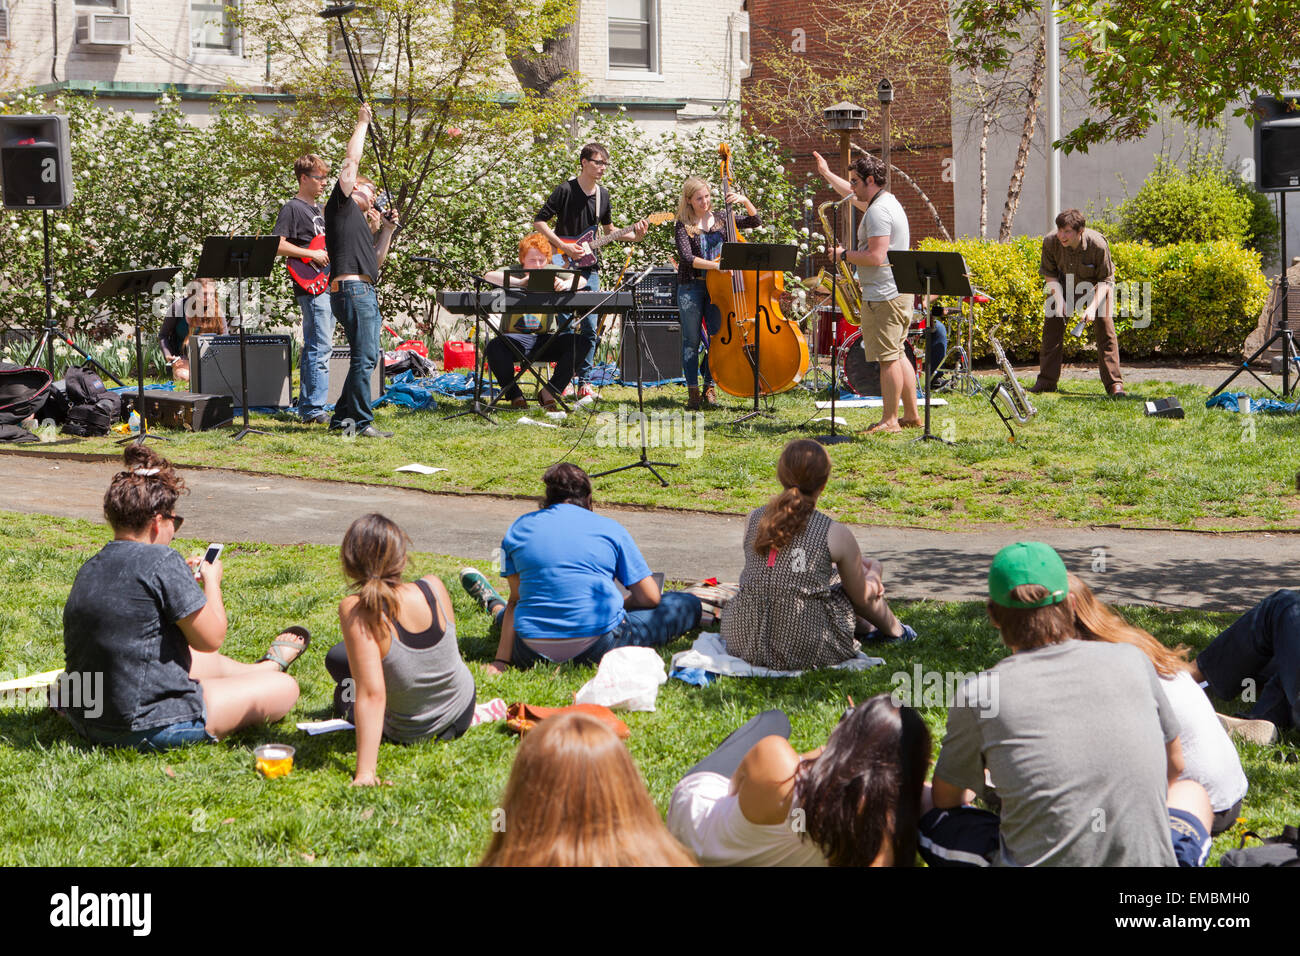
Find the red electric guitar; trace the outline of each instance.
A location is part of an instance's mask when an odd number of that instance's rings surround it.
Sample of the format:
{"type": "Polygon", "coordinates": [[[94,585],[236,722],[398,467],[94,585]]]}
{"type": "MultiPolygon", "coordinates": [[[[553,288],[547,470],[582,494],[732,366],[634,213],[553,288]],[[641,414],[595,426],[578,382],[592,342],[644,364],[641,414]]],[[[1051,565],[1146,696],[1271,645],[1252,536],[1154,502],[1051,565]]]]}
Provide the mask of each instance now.
{"type": "MultiPolygon", "coordinates": [[[[304,292],[313,296],[321,294],[328,288],[330,280],[330,269],[328,265],[321,267],[311,258],[287,257],[286,264],[290,275],[294,283],[304,292]]],[[[321,234],[314,237],[307,248],[313,250],[326,249],[325,236],[321,234]]]]}

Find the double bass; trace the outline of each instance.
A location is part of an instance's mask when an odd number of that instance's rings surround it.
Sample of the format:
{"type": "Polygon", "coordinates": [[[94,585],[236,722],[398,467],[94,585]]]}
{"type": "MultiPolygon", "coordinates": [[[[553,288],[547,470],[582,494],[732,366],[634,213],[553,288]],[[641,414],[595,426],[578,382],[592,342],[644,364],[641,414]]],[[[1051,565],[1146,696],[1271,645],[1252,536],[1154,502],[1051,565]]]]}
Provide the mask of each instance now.
{"type": "MultiPolygon", "coordinates": [[[[784,290],[784,273],[771,271],[762,272],[709,270],[706,275],[706,285],[711,303],[719,309],[722,317],[719,333],[712,338],[708,356],[711,373],[717,385],[732,396],[754,395],[756,366],[759,395],[765,396],[785,392],[799,383],[808,370],[810,358],[806,340],[797,323],[784,317],[778,301],[784,290]]],[[[726,142],[719,146],[723,197],[729,197],[733,191],[730,148],[726,142]]],[[[729,198],[725,200],[727,242],[741,242],[729,198]]]]}

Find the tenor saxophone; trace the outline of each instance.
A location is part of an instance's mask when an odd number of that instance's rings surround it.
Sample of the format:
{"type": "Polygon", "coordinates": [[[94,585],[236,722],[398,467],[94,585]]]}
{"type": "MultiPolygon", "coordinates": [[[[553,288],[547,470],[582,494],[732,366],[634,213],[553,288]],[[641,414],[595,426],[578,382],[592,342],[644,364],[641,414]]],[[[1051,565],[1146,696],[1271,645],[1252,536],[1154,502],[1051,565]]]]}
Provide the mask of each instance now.
{"type": "MultiPolygon", "coordinates": [[[[862,309],[861,300],[861,292],[855,273],[846,262],[836,262],[835,267],[840,277],[836,285],[836,306],[845,321],[854,326],[860,326],[862,309]]],[[[826,214],[827,207],[838,207],[844,200],[825,202],[818,207],[817,212],[829,245],[832,251],[836,233],[826,214]]]]}
{"type": "Polygon", "coordinates": [[[1008,429],[1011,441],[1015,442],[1015,435],[1010,423],[1011,418],[1024,425],[1036,415],[1037,411],[1031,403],[1016,378],[1012,367],[995,335],[990,331],[989,338],[995,357],[1003,374],[1003,381],[999,382],[990,395],[990,403],[1008,429]],[[1000,395],[1007,406],[1005,412],[998,400],[1000,395]]]}

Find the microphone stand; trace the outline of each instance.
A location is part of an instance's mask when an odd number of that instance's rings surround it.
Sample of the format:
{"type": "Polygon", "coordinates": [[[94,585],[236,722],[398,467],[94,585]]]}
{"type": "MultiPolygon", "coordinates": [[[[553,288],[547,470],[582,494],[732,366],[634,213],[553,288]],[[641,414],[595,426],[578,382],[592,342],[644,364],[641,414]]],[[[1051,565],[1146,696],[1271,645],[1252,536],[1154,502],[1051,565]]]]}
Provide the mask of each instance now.
{"type": "MultiPolygon", "coordinates": [[[[447,269],[468,277],[475,287],[476,297],[474,317],[475,321],[475,338],[474,394],[470,405],[467,409],[445,416],[443,420],[451,420],[468,415],[475,415],[494,425],[499,424],[492,416],[495,407],[482,403],[482,366],[486,364],[485,351],[480,345],[480,321],[487,322],[482,303],[484,291],[488,286],[481,276],[469,272],[436,257],[428,256],[412,257],[412,261],[432,264],[436,267],[447,269]]],[[[499,330],[494,329],[499,336],[499,330]]]]}
{"type": "MultiPolygon", "coordinates": [[[[831,333],[830,337],[832,364],[830,379],[831,400],[830,407],[830,434],[815,436],[814,440],[823,445],[837,444],[852,440],[852,436],[837,434],[836,408],[839,386],[837,375],[840,346],[837,340],[839,311],[838,284],[840,271],[837,263],[832,263],[831,271],[831,333]]],[[[853,197],[851,193],[836,204],[836,227],[842,229],[846,217],[838,214],[838,206],[853,197]]],[[[844,236],[845,242],[836,241],[836,245],[848,250],[848,236],[844,236]]],[[[850,293],[846,291],[845,301],[850,293]]]]}

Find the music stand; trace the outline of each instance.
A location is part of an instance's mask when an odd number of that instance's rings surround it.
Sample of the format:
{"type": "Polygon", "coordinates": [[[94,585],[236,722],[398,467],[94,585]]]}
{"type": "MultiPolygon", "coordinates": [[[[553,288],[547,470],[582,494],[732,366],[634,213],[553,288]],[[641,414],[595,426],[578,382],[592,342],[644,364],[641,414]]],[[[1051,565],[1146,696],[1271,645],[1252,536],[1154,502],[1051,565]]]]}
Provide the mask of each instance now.
{"type": "Polygon", "coordinates": [[[250,434],[271,434],[250,427],[247,380],[245,324],[243,313],[242,283],[247,278],[264,278],[270,276],[278,250],[280,237],[273,236],[210,236],[205,239],[195,278],[226,279],[233,278],[237,279],[237,302],[239,310],[239,336],[241,371],[241,401],[243,412],[243,427],[233,437],[237,442],[250,434]]]}
{"type": "Polygon", "coordinates": [[[179,267],[155,267],[146,269],[120,272],[107,276],[89,296],[93,299],[105,299],[126,295],[133,295],[134,302],[137,369],[137,389],[136,410],[140,416],[141,426],[138,435],[119,440],[117,444],[134,442],[142,443],[150,437],[166,441],[165,436],[150,434],[147,429],[147,422],[144,404],[143,357],[140,305],[140,295],[151,292],[158,283],[166,286],[179,271],[179,267]]]}
{"type": "MultiPolygon", "coordinates": [[[[722,246],[718,269],[725,271],[754,272],[754,288],[758,288],[760,272],[767,271],[794,272],[798,256],[798,246],[790,244],[754,243],[744,242],[726,242],[722,246]]],[[[751,411],[732,421],[729,425],[736,425],[758,416],[769,416],[759,408],[760,387],[761,327],[766,309],[760,305],[756,293],[755,302],[753,355],[749,356],[753,372],[753,407],[751,411]]],[[[749,321],[748,317],[738,317],[737,323],[749,321]]],[[[765,317],[770,321],[770,315],[765,317]]]]}
{"type": "MultiPolygon", "coordinates": [[[[932,296],[974,296],[969,280],[967,267],[961,254],[956,252],[921,251],[917,252],[890,250],[887,255],[900,294],[923,294],[927,303],[932,296]]],[[[931,388],[935,358],[932,343],[933,321],[928,319],[926,323],[925,341],[924,400],[925,410],[923,435],[917,441],[936,440],[950,445],[954,444],[930,432],[931,408],[931,388]]]]}

